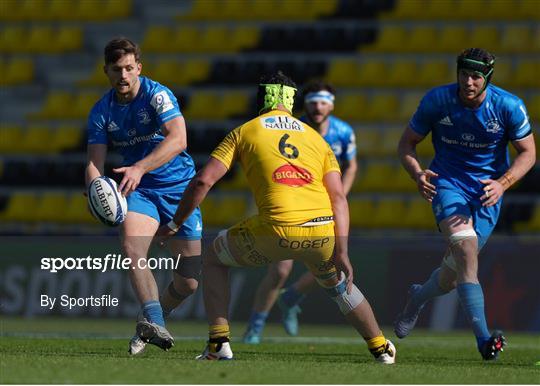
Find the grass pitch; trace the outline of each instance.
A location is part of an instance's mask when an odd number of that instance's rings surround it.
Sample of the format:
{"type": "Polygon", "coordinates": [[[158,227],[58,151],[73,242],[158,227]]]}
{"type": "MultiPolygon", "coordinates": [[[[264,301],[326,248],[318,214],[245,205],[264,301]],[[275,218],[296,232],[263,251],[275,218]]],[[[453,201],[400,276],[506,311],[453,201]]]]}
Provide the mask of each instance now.
{"type": "MultiPolygon", "coordinates": [[[[349,326],[317,326],[301,325],[301,336],[296,338],[287,337],[279,325],[267,325],[264,343],[256,346],[243,344],[233,339],[234,361],[202,362],[192,360],[204,347],[206,336],[206,323],[169,322],[168,328],[177,338],[176,344],[170,352],[164,352],[150,345],[143,355],[131,358],[127,353],[127,343],[134,328],[133,321],[61,319],[17,319],[3,318],[1,324],[0,355],[0,383],[61,383],[214,384],[421,384],[472,384],[477,383],[540,384],[540,336],[514,333],[507,334],[509,345],[497,362],[483,362],[476,350],[473,336],[468,332],[438,334],[417,331],[405,340],[396,339],[390,328],[385,328],[385,334],[397,345],[397,365],[385,366],[375,363],[362,341],[349,326]]],[[[233,336],[238,337],[242,334],[244,325],[232,325],[233,336]]]]}

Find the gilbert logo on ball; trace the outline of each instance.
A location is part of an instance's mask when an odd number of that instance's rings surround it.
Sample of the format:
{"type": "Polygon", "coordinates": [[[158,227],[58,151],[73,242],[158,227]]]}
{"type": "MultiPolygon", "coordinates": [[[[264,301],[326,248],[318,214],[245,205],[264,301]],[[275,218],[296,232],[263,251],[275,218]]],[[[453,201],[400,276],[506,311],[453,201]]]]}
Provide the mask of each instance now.
{"type": "Polygon", "coordinates": [[[93,216],[108,226],[118,226],[124,221],[127,213],[127,200],[117,189],[117,185],[115,181],[105,176],[101,176],[94,179],[91,183],[88,189],[88,194],[89,206],[93,216]]]}

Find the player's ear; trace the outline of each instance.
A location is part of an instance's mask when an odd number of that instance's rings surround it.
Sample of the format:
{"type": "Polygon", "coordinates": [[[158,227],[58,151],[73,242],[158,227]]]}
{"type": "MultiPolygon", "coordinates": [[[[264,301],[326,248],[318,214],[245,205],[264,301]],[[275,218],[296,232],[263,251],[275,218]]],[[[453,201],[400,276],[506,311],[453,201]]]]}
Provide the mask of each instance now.
{"type": "Polygon", "coordinates": [[[142,70],[142,64],[143,63],[139,62],[137,64],[138,73],[140,74],[142,70]]]}

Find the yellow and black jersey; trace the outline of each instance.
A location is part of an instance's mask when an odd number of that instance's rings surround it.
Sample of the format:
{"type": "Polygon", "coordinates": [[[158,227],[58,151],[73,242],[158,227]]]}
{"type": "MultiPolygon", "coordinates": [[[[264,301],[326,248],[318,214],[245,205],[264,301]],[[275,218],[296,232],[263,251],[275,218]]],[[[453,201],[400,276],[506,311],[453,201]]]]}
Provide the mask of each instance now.
{"type": "Polygon", "coordinates": [[[330,199],[323,183],[323,176],[330,171],[340,171],[338,163],[332,150],[319,133],[306,124],[283,111],[273,110],[254,119],[238,127],[228,134],[210,156],[220,160],[229,170],[235,160],[239,161],[254,195],[260,216],[264,220],[275,224],[292,225],[300,225],[321,218],[329,218],[332,214],[330,199]]]}

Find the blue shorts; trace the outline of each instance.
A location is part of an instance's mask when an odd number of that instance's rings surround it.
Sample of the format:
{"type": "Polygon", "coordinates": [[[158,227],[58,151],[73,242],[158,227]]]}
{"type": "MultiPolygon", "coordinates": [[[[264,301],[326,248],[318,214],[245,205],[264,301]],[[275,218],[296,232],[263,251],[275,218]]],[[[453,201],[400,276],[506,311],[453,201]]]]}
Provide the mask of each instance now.
{"type": "Polygon", "coordinates": [[[496,225],[499,216],[502,203],[502,197],[497,204],[488,208],[483,206],[480,200],[480,196],[474,197],[447,180],[438,177],[435,181],[437,189],[437,193],[433,199],[432,204],[432,209],[438,225],[443,220],[453,215],[462,215],[472,219],[474,229],[478,237],[478,246],[480,250],[484,246],[496,225]]]}
{"type": "MultiPolygon", "coordinates": [[[[184,187],[175,185],[171,187],[159,188],[138,188],[127,197],[128,211],[139,213],[149,216],[157,220],[160,225],[167,224],[172,218],[177,210],[178,204],[183,194],[184,187]]],[[[196,208],[187,220],[182,225],[176,235],[181,239],[188,240],[198,240],[202,238],[202,216],[199,208],[196,208]]]]}

